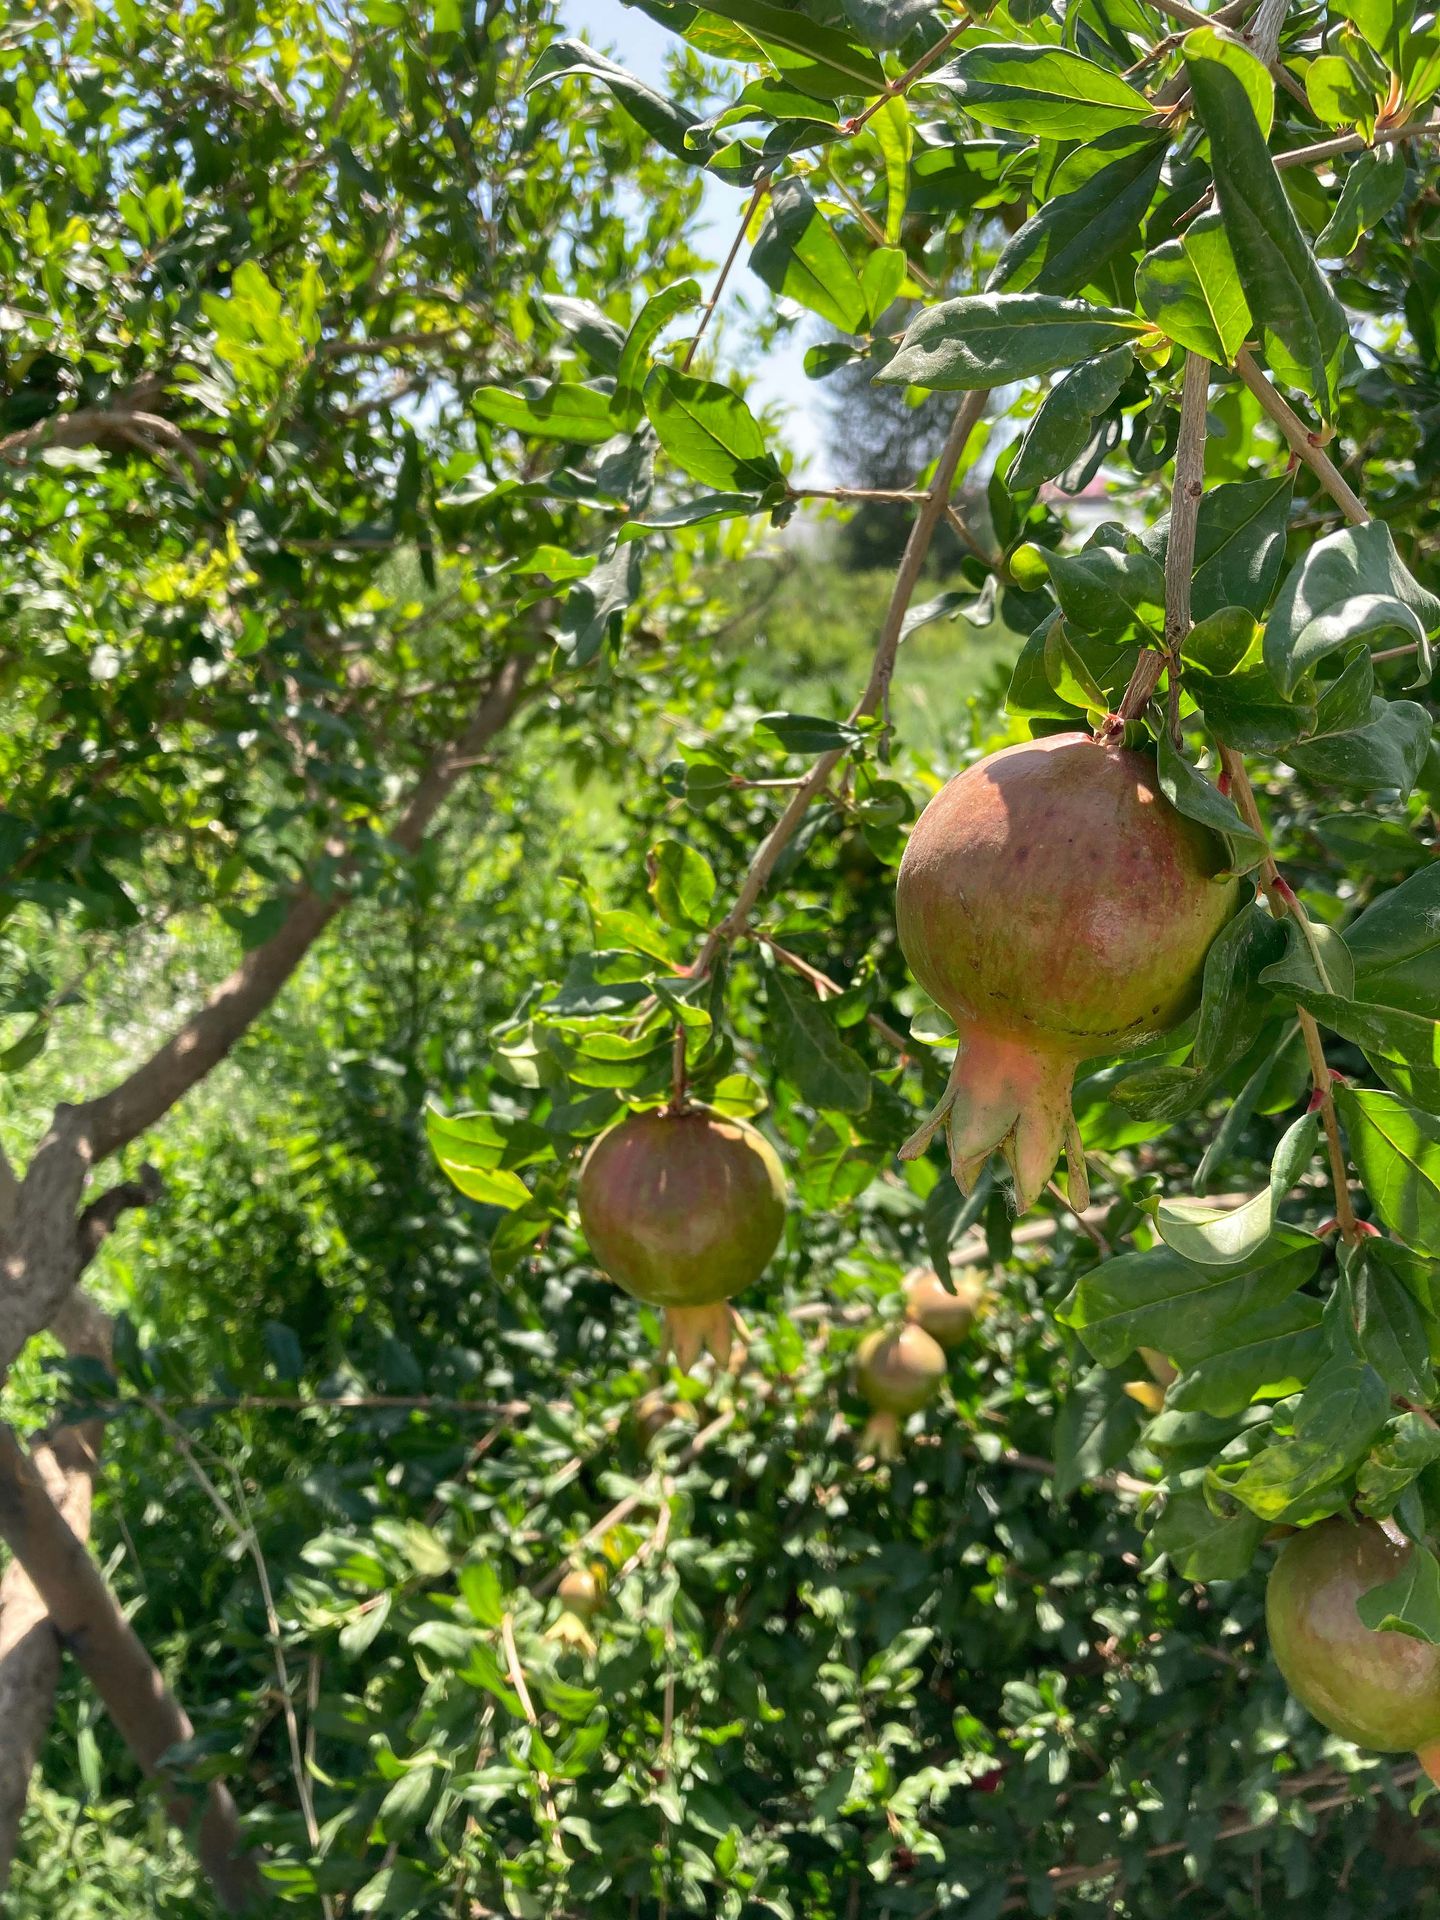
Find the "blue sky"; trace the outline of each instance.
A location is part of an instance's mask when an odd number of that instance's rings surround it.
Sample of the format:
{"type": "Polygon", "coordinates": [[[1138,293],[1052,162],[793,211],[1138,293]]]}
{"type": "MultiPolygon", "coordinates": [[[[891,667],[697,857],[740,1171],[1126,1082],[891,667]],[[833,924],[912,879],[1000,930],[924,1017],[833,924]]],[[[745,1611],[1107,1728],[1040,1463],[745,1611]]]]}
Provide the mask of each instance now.
{"type": "MultiPolygon", "coordinates": [[[[830,475],[824,449],[828,424],[822,389],[805,379],[802,358],[807,341],[797,336],[771,354],[755,371],[754,389],[763,402],[780,404],[787,414],[787,440],[797,453],[812,484],[825,484],[830,475]]],[[[665,54],[674,37],[643,13],[616,0],[561,0],[559,15],[570,32],[613,57],[647,82],[663,85],[665,54]]],[[[730,244],[743,207],[742,197],[736,190],[706,178],[704,247],[718,265],[730,244]]],[[[731,288],[749,277],[752,300],[759,286],[744,266],[743,253],[732,277],[731,288]]],[[[729,288],[720,313],[731,303],[729,288]]]]}

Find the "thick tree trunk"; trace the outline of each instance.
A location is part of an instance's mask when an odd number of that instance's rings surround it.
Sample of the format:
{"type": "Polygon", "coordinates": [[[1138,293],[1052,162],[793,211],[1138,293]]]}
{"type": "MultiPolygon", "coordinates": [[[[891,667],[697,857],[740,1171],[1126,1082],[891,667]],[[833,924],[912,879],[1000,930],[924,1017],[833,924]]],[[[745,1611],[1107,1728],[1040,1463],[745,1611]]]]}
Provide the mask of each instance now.
{"type": "Polygon", "coordinates": [[[48,1612],[53,1630],[86,1674],[145,1774],[159,1782],[170,1819],[184,1831],[194,1830],[197,1857],[227,1912],[243,1913],[257,1905],[263,1887],[255,1858],[244,1853],[236,1806],[227,1788],[214,1781],[199,1800],[171,1781],[160,1764],[165,1751],[193,1736],[193,1727],[119,1607],[89,1553],[66,1522],[45,1484],[46,1473],[58,1489],[65,1484],[59,1462],[33,1463],[9,1429],[0,1427],[0,1532],[48,1612]]]}

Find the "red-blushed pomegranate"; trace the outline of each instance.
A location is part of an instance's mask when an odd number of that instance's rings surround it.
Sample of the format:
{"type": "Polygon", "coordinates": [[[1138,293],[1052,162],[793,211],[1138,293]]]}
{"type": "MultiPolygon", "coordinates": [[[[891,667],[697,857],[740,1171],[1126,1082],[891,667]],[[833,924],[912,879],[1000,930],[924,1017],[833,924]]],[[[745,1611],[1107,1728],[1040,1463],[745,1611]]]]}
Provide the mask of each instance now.
{"type": "Polygon", "coordinates": [[[1218,839],[1165,801],[1150,756],[1076,732],[1003,748],[958,775],[929,803],[908,840],[897,883],[897,924],[901,945],[914,976],[958,1027],[957,1057],[944,1099],[902,1150],[904,1159],[920,1155],[943,1124],[956,1183],[968,1191],[993,1151],[1001,1151],[1013,1176],[1017,1211],[1026,1210],[1041,1193],[1066,1148],[1072,1201],[1086,1205],[1089,1189],[1070,1099],[1076,1066],[1086,1058],[1125,1050],[1176,1025],[1197,1003],[1205,954],[1234,909],[1237,889],[1218,839]]]}
{"type": "Polygon", "coordinates": [[[901,1422],[927,1405],[938,1393],[948,1371],[944,1350],[922,1327],[910,1320],[875,1328],[861,1340],[855,1355],[855,1385],[873,1412],[861,1440],[883,1459],[899,1458],[901,1422]]]}
{"type": "Polygon", "coordinates": [[[600,1137],[588,1151],[578,1180],[581,1223],[598,1265],[628,1294],[664,1309],[670,1343],[678,1364],[685,1370],[708,1348],[722,1365],[729,1359],[735,1321],[728,1301],[758,1278],[779,1244],[784,1222],[787,1188],[779,1159],[761,1133],[745,1123],[694,1106],[683,1111],[631,1114],[600,1137]]]}
{"type": "Polygon", "coordinates": [[[1268,1580],[1265,1613],[1272,1651],[1290,1692],[1329,1730],[1361,1746],[1383,1752],[1415,1751],[1432,1776],[1440,1753],[1440,1649],[1401,1632],[1372,1630],[1360,1620],[1356,1603],[1368,1591],[1398,1575],[1413,1549],[1392,1543],[1375,1523],[1330,1519],[1294,1534],[1280,1551],[1268,1580]]]}
{"type": "Polygon", "coordinates": [[[949,1288],[932,1269],[916,1268],[904,1280],[907,1316],[919,1326],[947,1353],[963,1345],[986,1304],[986,1276],[981,1268],[968,1267],[953,1275],[949,1288]]]}

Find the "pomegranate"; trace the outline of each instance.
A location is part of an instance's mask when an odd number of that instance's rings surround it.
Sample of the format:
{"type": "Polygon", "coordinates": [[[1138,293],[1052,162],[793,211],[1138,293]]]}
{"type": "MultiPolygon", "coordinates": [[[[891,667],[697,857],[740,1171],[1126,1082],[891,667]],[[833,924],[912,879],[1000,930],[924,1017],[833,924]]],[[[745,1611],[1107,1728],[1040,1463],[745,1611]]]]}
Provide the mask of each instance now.
{"type": "Polygon", "coordinates": [[[982,1269],[968,1266],[953,1276],[951,1287],[947,1286],[933,1270],[918,1267],[907,1276],[904,1283],[907,1316],[919,1326],[947,1353],[964,1343],[985,1304],[986,1280],[982,1269]]]}
{"type": "Polygon", "coordinates": [[[925,1407],[937,1394],[948,1373],[945,1353],[929,1333],[911,1320],[875,1328],[862,1339],[855,1356],[855,1380],[858,1391],[872,1409],[872,1414],[861,1440],[886,1460],[900,1457],[900,1421],[925,1407]]]}
{"type": "Polygon", "coordinates": [[[1359,1597],[1401,1572],[1413,1549],[1393,1544],[1375,1523],[1330,1519],[1291,1535],[1280,1551],[1267,1583],[1266,1616],[1272,1650],[1289,1690],[1327,1729],[1361,1746],[1384,1752],[1417,1751],[1430,1772],[1440,1740],[1440,1648],[1397,1631],[1376,1631],[1365,1626],[1356,1611],[1359,1597]]]}
{"type": "Polygon", "coordinates": [[[1090,1056],[1120,1052],[1175,1026],[1197,1002],[1205,953],[1236,905],[1237,881],[1221,877],[1226,860],[1220,840],[1165,801],[1150,756],[1076,732],[1005,747],[957,775],[927,806],[905,846],[896,895],[901,948],[916,979],[956,1023],[959,1044],[949,1084],[939,1105],[901,1151],[903,1159],[920,1156],[943,1125],[956,1183],[968,1191],[993,1151],[1001,1151],[1013,1177],[1017,1212],[1026,1210],[1043,1191],[1065,1147],[1074,1204],[1088,1203],[1088,1182],[1070,1098],[1076,1066],[1090,1056]]]}
{"type": "Polygon", "coordinates": [[[735,1321],[728,1300],[758,1278],[777,1247],[784,1224],[786,1189],[780,1160],[760,1133],[742,1121],[723,1118],[701,1107],[630,1115],[603,1134],[588,1151],[579,1178],[579,1214],[592,1254],[609,1277],[634,1297],[664,1309],[670,1345],[681,1369],[688,1369],[706,1348],[723,1364],[729,1359],[735,1321]]]}
{"type": "Polygon", "coordinates": [[[605,1582],[586,1566],[573,1566],[565,1574],[556,1589],[561,1611],[546,1633],[546,1638],[560,1645],[591,1654],[596,1651],[596,1644],[588,1624],[604,1605],[605,1582]]]}

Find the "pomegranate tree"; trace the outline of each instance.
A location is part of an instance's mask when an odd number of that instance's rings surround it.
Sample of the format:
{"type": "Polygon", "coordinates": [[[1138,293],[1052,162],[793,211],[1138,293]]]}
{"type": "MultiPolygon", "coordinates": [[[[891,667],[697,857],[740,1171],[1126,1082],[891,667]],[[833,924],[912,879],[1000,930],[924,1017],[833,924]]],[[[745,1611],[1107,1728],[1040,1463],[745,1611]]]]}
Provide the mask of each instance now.
{"type": "Polygon", "coordinates": [[[861,1396],[873,1410],[862,1440],[882,1458],[893,1459],[900,1455],[900,1423],[935,1398],[947,1374],[946,1355],[935,1339],[912,1320],[877,1328],[863,1338],[855,1354],[855,1384],[861,1396]]]}
{"type": "Polygon", "coordinates": [[[681,1110],[630,1115],[602,1135],[588,1151],[579,1178],[579,1214],[592,1254],[608,1276],[633,1297],[664,1309],[671,1349],[683,1370],[709,1349],[723,1365],[730,1353],[735,1319],[728,1302],[758,1278],[777,1247],[785,1222],[786,1186],[779,1158],[754,1127],[696,1106],[681,1110]]]}
{"type": "Polygon", "coordinates": [[[1359,1745],[1382,1752],[1416,1751],[1429,1772],[1440,1759],[1440,1647],[1398,1631],[1370,1629],[1360,1618],[1356,1605],[1364,1594],[1398,1575],[1414,1549],[1393,1543],[1375,1523],[1331,1519],[1301,1531],[1286,1541],[1270,1574],[1266,1598],[1267,1627],[1274,1656],[1290,1691],[1327,1729],[1359,1745]]]}
{"type": "Polygon", "coordinates": [[[955,1179],[967,1191],[993,1152],[1001,1151],[1013,1177],[1018,1212],[1035,1202],[1066,1148],[1072,1201],[1084,1206],[1089,1190],[1070,1098],[1077,1064],[1089,1057],[1123,1051],[1174,1027],[1196,1004],[1207,949],[1234,909],[1237,889],[1218,839],[1165,800],[1150,756],[1086,734],[1063,733],[1001,749],[955,776],[927,806],[908,841],[898,875],[897,918],[901,946],[917,980],[955,1022],[959,1043],[949,1085],[940,1103],[901,1152],[916,1158],[944,1125],[955,1179]]]}

